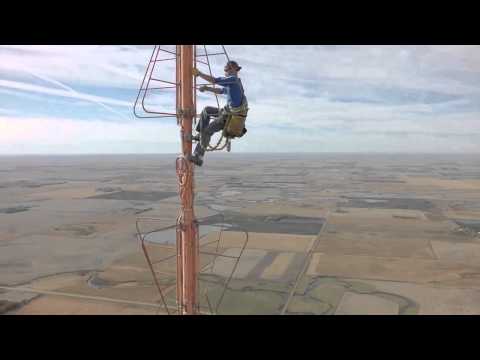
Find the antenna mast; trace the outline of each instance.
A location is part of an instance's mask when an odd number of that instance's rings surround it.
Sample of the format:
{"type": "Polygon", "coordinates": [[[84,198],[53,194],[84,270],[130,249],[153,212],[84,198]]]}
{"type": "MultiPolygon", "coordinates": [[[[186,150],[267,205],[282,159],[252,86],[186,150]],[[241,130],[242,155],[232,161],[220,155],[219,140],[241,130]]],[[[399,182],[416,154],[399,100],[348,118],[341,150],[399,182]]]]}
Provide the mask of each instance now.
{"type": "Polygon", "coordinates": [[[194,212],[194,165],[187,159],[192,152],[192,125],[196,110],[194,104],[194,87],[192,71],[194,64],[194,45],[177,45],[177,52],[177,73],[178,78],[177,104],[179,105],[178,118],[181,128],[182,155],[177,158],[176,166],[179,183],[179,191],[181,203],[181,208],[177,223],[177,303],[180,314],[193,315],[198,312],[198,280],[199,260],[198,225],[194,212]]]}
{"type": "MultiPolygon", "coordinates": [[[[206,66],[209,73],[213,76],[209,58],[213,56],[221,56],[229,59],[223,44],[220,52],[207,52],[207,47],[203,46],[204,53],[197,53],[197,45],[177,45],[173,48],[155,45],[133,108],[134,115],[139,118],[176,118],[180,127],[181,143],[181,153],[176,160],[176,171],[178,179],[181,206],[176,226],[176,298],[178,314],[187,315],[200,314],[199,287],[200,256],[199,235],[199,225],[194,212],[194,164],[188,159],[192,152],[192,127],[197,108],[197,95],[196,91],[200,85],[193,76],[193,67],[200,65],[206,66]],[[161,106],[154,107],[146,101],[149,94],[167,93],[175,90],[176,104],[176,111],[168,110],[161,106]],[[167,79],[161,79],[155,71],[158,65],[166,66],[167,61],[175,61],[175,74],[167,79]]],[[[137,234],[142,243],[143,250],[166,310],[169,314],[168,308],[145,245],[145,236],[140,232],[137,219],[137,234]]],[[[246,233],[246,240],[233,268],[231,275],[225,283],[224,289],[215,308],[215,313],[223,299],[226,290],[248,241],[248,233],[246,233]]],[[[228,146],[228,141],[221,147],[220,142],[210,150],[220,150],[228,146]]],[[[221,258],[223,254],[210,254],[221,258]]],[[[205,294],[210,309],[209,297],[205,294]]],[[[218,98],[215,94],[218,108],[219,106],[218,98]]]]}

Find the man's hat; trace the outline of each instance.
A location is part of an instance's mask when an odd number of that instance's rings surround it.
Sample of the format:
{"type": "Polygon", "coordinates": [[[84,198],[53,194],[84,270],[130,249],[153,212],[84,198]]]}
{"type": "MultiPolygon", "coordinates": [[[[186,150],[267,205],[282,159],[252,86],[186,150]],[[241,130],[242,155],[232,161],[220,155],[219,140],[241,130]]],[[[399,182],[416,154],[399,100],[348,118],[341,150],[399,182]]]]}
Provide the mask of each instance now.
{"type": "Polygon", "coordinates": [[[236,61],[231,60],[227,62],[227,65],[233,65],[236,69],[236,71],[239,71],[243,68],[241,67],[240,67],[236,61]]]}

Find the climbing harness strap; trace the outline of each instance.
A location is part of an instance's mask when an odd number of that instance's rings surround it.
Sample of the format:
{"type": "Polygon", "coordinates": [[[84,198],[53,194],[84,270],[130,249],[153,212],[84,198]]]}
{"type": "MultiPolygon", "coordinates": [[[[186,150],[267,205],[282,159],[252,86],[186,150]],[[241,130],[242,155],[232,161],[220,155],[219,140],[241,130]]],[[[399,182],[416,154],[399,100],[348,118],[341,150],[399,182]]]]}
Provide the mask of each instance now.
{"type": "MultiPolygon", "coordinates": [[[[229,152],[231,148],[231,139],[238,137],[242,137],[247,131],[245,127],[245,124],[248,112],[248,104],[241,79],[235,76],[235,80],[238,84],[241,90],[242,96],[242,104],[238,107],[229,107],[228,105],[223,108],[220,108],[217,94],[215,92],[215,96],[219,110],[218,116],[214,117],[218,120],[225,116],[225,122],[221,136],[216,144],[213,146],[209,144],[206,146],[205,151],[211,152],[212,151],[219,151],[226,148],[229,152]]],[[[207,55],[205,64],[209,67],[210,76],[213,76],[212,73],[209,59],[207,55]]],[[[229,57],[224,47],[222,46],[225,55],[228,61],[230,61],[229,57]]],[[[204,45],[205,53],[208,53],[206,48],[204,45]]],[[[200,133],[202,133],[201,124],[200,125],[200,133]]],[[[196,89],[196,79],[194,86],[196,89]]]]}
{"type": "MultiPolygon", "coordinates": [[[[236,81],[237,81],[242,93],[242,102],[239,107],[235,107],[227,106],[221,110],[226,114],[226,119],[222,135],[220,139],[217,144],[213,147],[209,147],[207,151],[223,150],[226,146],[229,151],[230,147],[230,140],[237,137],[242,137],[246,133],[245,124],[248,113],[248,102],[246,98],[241,80],[237,77],[235,77],[236,81]],[[225,137],[225,142],[223,146],[219,147],[221,143],[225,137]]],[[[221,117],[224,114],[220,114],[221,117]]]]}
{"type": "Polygon", "coordinates": [[[240,107],[235,108],[231,107],[226,107],[225,110],[227,113],[227,119],[223,131],[223,136],[227,138],[231,138],[240,137],[245,133],[244,129],[246,120],[248,113],[248,104],[245,98],[240,107]]]}

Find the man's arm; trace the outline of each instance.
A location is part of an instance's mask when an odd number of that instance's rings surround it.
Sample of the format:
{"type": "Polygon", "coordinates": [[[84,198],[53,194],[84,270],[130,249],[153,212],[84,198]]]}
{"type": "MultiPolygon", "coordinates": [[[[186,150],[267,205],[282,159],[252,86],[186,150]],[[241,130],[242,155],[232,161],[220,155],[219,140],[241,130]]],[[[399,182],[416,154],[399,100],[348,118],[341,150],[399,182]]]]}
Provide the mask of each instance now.
{"type": "Polygon", "coordinates": [[[199,71],[198,69],[194,68],[193,71],[194,76],[198,76],[212,84],[215,83],[215,78],[211,76],[205,74],[199,71]]]}
{"type": "Polygon", "coordinates": [[[200,92],[208,91],[217,94],[222,94],[224,93],[224,89],[220,88],[216,88],[205,86],[201,86],[199,89],[200,92]]]}

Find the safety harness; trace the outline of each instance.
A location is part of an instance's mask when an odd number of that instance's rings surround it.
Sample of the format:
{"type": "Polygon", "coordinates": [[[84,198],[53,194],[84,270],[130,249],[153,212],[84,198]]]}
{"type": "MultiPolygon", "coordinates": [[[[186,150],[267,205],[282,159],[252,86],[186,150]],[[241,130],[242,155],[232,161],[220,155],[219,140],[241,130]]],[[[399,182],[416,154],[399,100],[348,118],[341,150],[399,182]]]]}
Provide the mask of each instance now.
{"type": "Polygon", "coordinates": [[[235,77],[240,87],[242,94],[242,101],[240,107],[232,107],[228,105],[221,109],[217,119],[223,116],[226,116],[225,124],[221,136],[216,144],[212,146],[209,143],[205,149],[207,152],[220,151],[226,148],[229,153],[231,149],[231,140],[238,137],[242,137],[247,131],[245,124],[249,108],[248,107],[248,103],[244,91],[243,85],[241,81],[238,77],[235,77]]]}
{"type": "Polygon", "coordinates": [[[223,131],[223,136],[230,139],[243,136],[246,132],[245,124],[248,113],[248,102],[246,98],[241,80],[236,76],[236,80],[240,87],[242,94],[242,101],[240,107],[231,107],[227,105],[224,109],[227,117],[223,131]]]}

